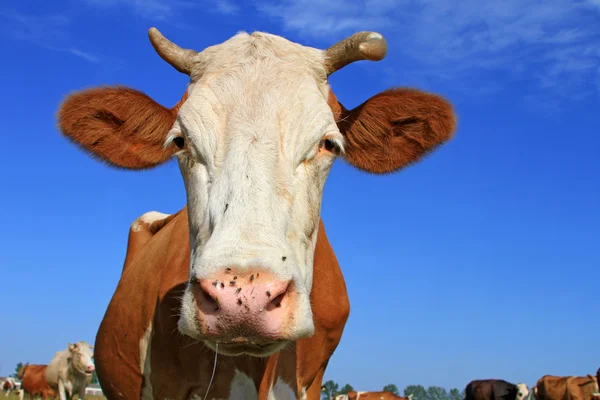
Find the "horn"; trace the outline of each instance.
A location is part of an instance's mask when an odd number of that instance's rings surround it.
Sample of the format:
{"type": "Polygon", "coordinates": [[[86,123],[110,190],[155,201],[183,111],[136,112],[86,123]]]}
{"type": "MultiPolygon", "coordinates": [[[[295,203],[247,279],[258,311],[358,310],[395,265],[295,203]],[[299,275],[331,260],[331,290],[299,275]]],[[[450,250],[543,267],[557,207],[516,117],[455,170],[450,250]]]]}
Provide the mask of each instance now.
{"type": "Polygon", "coordinates": [[[380,61],[386,56],[387,50],[387,44],[385,38],[377,32],[361,31],[331,46],[324,52],[325,58],[325,65],[328,76],[340,69],[353,62],[361,60],[380,61]]]}
{"type": "Polygon", "coordinates": [[[178,46],[163,36],[158,29],[153,27],[149,29],[148,34],[150,41],[152,45],[160,57],[172,66],[178,71],[185,74],[190,75],[194,62],[194,57],[199,53],[189,49],[184,49],[178,46]]]}

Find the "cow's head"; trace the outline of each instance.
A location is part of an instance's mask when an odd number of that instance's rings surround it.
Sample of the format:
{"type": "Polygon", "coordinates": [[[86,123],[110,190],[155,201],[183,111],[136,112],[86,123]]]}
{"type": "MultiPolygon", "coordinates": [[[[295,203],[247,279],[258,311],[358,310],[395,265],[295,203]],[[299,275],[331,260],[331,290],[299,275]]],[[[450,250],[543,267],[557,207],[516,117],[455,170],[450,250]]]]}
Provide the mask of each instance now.
{"type": "Polygon", "coordinates": [[[524,400],[527,396],[529,392],[529,390],[526,384],[524,383],[520,383],[516,385],[517,392],[516,390],[516,393],[515,400],[524,400]]]}
{"type": "Polygon", "coordinates": [[[95,369],[94,364],[92,360],[93,356],[93,346],[84,341],[83,341],[72,344],[70,343],[68,344],[69,356],[69,361],[72,367],[77,371],[83,374],[87,375],[91,375],[95,369]]]}
{"type": "Polygon", "coordinates": [[[204,342],[213,349],[218,341],[220,352],[231,355],[243,353],[264,356],[279,350],[288,342],[312,335],[314,330],[309,294],[312,287],[313,260],[324,184],[335,158],[342,157],[353,166],[372,173],[392,172],[413,163],[451,137],[456,125],[451,105],[441,97],[411,89],[391,89],[375,95],[353,110],[348,110],[339,103],[328,85],[328,76],[349,63],[359,60],[381,60],[388,47],[382,36],[372,32],[360,32],[324,51],[291,42],[281,37],[259,32],[238,34],[221,44],[209,47],[200,52],[180,48],[152,28],[149,32],[151,42],[160,56],[179,71],[190,76],[190,83],[181,101],[169,110],[138,91],[122,87],[89,89],[72,95],[64,101],[59,112],[60,130],[87,152],[111,165],[128,169],[151,168],[177,156],[187,194],[191,251],[189,284],[183,297],[179,327],[181,332],[204,342]]]}

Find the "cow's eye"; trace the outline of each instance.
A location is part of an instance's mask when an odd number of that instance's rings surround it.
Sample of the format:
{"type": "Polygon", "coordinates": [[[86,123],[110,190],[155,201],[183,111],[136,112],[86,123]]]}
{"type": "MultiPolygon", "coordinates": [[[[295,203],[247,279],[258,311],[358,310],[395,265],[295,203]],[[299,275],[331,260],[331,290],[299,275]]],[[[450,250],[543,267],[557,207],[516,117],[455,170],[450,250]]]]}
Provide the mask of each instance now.
{"type": "Polygon", "coordinates": [[[183,137],[179,136],[178,136],[173,139],[173,143],[176,144],[174,145],[180,149],[183,149],[185,145],[185,140],[183,137]]]}
{"type": "Polygon", "coordinates": [[[325,138],[323,139],[322,139],[319,145],[319,150],[324,151],[326,151],[337,155],[340,153],[340,149],[336,142],[330,138],[325,138]]]}

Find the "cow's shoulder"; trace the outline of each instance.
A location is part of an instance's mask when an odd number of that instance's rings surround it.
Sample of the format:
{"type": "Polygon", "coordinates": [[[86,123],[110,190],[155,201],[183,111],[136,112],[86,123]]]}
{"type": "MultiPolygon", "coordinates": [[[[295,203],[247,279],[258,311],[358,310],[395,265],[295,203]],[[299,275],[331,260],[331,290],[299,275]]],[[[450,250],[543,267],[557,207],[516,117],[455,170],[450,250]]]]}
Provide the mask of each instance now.
{"type": "MultiPolygon", "coordinates": [[[[105,317],[110,317],[112,308],[116,308],[115,315],[119,319],[127,318],[144,319],[144,327],[148,319],[152,318],[154,306],[160,293],[167,291],[176,285],[187,281],[187,271],[189,260],[189,233],[186,208],[172,215],[154,212],[145,214],[138,218],[131,226],[126,260],[121,276],[105,317]],[[121,308],[127,308],[129,316],[125,317],[122,312],[121,308]]],[[[128,323],[125,319],[123,329],[130,330],[128,326],[142,321],[132,320],[128,323]]]]}
{"type": "Polygon", "coordinates": [[[177,213],[173,214],[168,214],[156,211],[149,211],[136,218],[130,225],[129,232],[126,256],[123,267],[123,271],[127,270],[128,265],[135,259],[143,248],[166,226],[174,219],[178,217],[185,209],[177,213]]]}

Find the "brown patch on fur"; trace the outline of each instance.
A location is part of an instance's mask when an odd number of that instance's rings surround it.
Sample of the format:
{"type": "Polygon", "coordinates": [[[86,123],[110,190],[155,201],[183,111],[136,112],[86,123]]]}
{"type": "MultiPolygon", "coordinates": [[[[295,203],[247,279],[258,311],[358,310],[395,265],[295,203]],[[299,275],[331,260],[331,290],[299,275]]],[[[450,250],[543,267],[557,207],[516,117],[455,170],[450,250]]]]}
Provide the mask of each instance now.
{"type": "Polygon", "coordinates": [[[331,89],[329,91],[328,98],[327,102],[331,109],[335,119],[337,122],[341,117],[342,111],[342,107],[337,98],[331,89]]]}
{"type": "Polygon", "coordinates": [[[372,173],[383,173],[392,172],[419,161],[427,154],[451,138],[456,128],[457,121],[451,104],[440,96],[409,88],[392,88],[375,95],[356,108],[347,111],[331,92],[328,101],[336,118],[338,127],[345,137],[345,159],[353,166],[372,173]]]}
{"type": "Polygon", "coordinates": [[[178,149],[174,145],[164,149],[164,141],[175,120],[179,108],[187,98],[187,92],[175,107],[169,109],[157,103],[144,93],[133,89],[118,86],[87,89],[70,95],[65,99],[58,111],[58,123],[61,133],[86,152],[114,167],[137,170],[151,168],[167,161],[178,149]]]}

